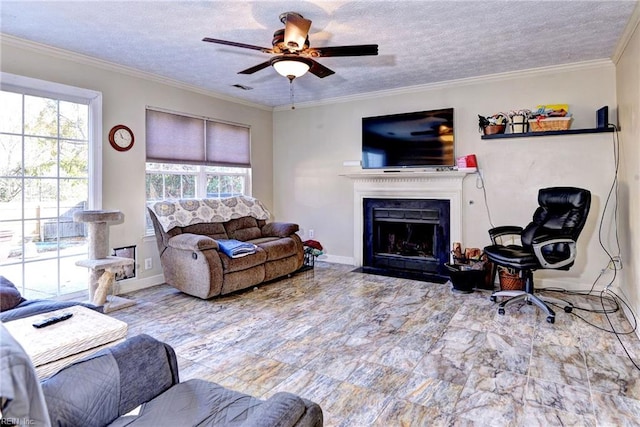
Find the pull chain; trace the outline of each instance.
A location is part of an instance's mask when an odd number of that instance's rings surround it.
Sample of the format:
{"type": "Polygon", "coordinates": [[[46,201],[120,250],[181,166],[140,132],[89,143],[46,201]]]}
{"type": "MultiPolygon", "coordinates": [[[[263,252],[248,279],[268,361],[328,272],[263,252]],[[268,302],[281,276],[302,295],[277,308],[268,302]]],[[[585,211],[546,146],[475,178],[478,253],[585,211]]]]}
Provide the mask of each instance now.
{"type": "Polygon", "coordinates": [[[293,110],[295,109],[294,100],[294,94],[293,81],[295,78],[295,76],[291,75],[288,76],[290,83],[290,95],[291,109],[293,110]]]}

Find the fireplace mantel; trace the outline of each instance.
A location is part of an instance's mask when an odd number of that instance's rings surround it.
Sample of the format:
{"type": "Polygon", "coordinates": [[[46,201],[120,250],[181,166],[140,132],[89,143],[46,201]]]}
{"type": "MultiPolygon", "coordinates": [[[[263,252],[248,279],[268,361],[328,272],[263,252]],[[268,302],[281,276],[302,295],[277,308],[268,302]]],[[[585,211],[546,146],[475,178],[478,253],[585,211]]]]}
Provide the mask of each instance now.
{"type": "Polygon", "coordinates": [[[461,171],[401,171],[397,172],[371,171],[360,171],[340,175],[353,180],[354,189],[354,259],[356,266],[362,266],[363,256],[363,199],[368,198],[401,198],[449,200],[450,204],[450,244],[462,241],[462,196],[463,180],[471,172],[461,171]]]}
{"type": "Polygon", "coordinates": [[[376,180],[380,179],[385,180],[411,180],[415,179],[426,180],[448,180],[450,179],[461,180],[471,172],[454,170],[450,171],[421,170],[415,171],[380,171],[373,170],[375,171],[361,171],[342,174],[340,175],[357,181],[362,180],[376,180]]]}

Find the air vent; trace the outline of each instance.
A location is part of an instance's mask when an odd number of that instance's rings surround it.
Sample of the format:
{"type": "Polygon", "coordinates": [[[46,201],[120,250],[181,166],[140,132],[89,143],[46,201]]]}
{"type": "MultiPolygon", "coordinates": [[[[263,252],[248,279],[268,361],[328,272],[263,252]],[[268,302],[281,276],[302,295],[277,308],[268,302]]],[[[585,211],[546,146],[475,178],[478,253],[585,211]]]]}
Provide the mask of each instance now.
{"type": "Polygon", "coordinates": [[[253,89],[252,87],[240,84],[235,84],[231,86],[247,91],[247,90],[251,90],[253,89]]]}

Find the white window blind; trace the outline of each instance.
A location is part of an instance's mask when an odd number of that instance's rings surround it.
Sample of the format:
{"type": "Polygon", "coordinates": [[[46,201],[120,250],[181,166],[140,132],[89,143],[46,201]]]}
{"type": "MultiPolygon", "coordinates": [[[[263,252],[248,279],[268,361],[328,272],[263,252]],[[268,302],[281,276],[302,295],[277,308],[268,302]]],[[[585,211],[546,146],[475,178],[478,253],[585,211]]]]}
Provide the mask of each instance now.
{"type": "Polygon", "coordinates": [[[190,164],[200,165],[250,168],[250,129],[244,126],[220,122],[213,120],[147,109],[146,114],[146,162],[190,164]]]}

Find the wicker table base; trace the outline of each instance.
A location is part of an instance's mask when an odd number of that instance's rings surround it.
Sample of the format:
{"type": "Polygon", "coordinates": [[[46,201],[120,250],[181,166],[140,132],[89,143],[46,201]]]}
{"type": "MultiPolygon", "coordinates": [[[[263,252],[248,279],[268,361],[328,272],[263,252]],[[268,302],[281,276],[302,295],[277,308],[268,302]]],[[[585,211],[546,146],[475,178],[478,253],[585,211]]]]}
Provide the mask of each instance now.
{"type": "Polygon", "coordinates": [[[47,378],[71,363],[85,356],[92,354],[105,347],[121,342],[126,336],[128,327],[126,323],[82,306],[76,306],[69,308],[41,314],[5,323],[4,325],[14,338],[19,342],[30,357],[40,379],[47,378]],[[62,322],[38,329],[32,326],[34,322],[63,313],[73,313],[73,317],[62,322]]]}

